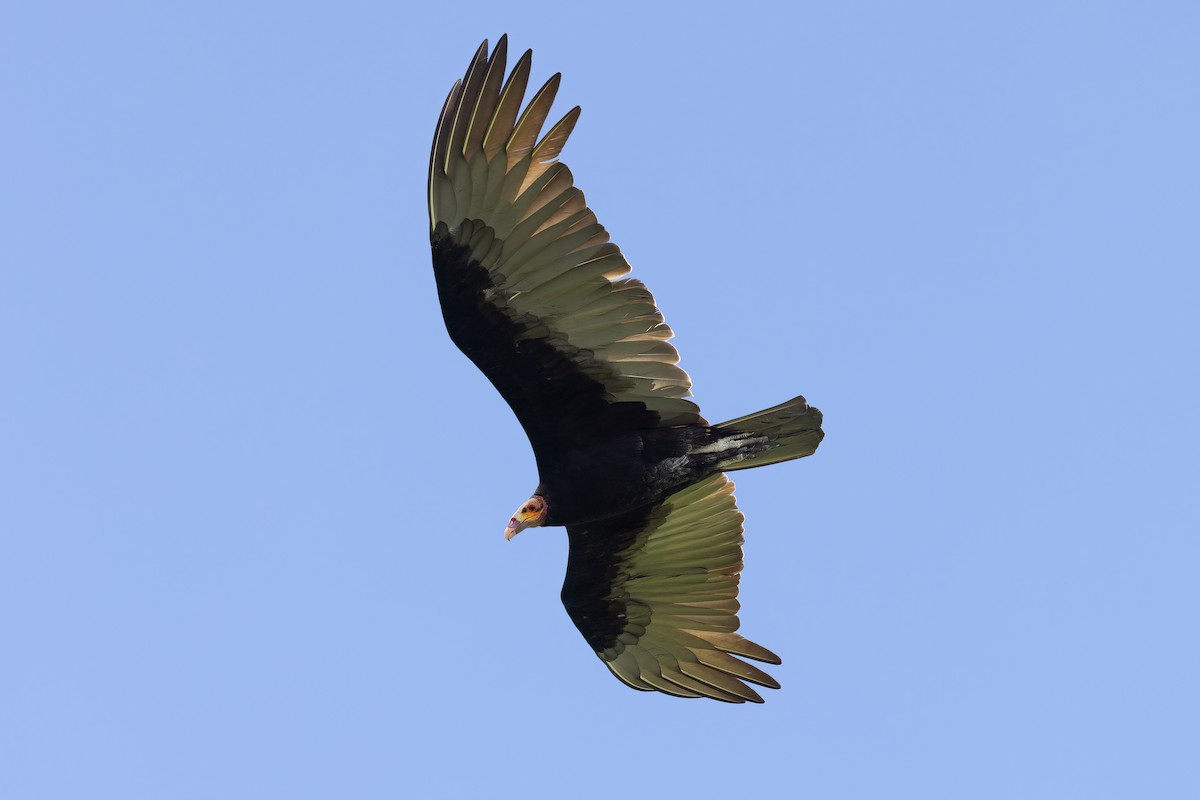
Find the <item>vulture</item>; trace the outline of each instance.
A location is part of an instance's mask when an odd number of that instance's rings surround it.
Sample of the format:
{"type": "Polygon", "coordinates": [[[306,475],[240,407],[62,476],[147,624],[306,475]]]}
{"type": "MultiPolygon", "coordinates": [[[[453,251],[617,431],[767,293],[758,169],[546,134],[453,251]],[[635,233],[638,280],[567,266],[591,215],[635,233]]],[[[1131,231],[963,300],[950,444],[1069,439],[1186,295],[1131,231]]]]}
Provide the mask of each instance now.
{"type": "Polygon", "coordinates": [[[441,310],[450,339],[487,377],[515,413],[532,446],[541,482],[507,522],[505,539],[534,526],[565,526],[570,546],[561,601],[585,640],[615,677],[634,689],[737,703],[763,701],[751,684],[779,689],[775,679],[750,662],[782,663],[773,652],[739,635],[737,588],[742,564],[743,520],[725,473],[813,455],[822,439],[822,414],[802,397],[720,424],[710,424],[690,399],[690,378],[679,366],[671,332],[644,283],[625,276],[632,268],[596,217],[559,156],[580,115],[578,105],[542,134],[561,76],[555,73],[523,106],[533,54],[527,50],[506,77],[507,36],[489,53],[486,39],[447,97],[436,126],[427,178],[432,259],[441,310]]]}

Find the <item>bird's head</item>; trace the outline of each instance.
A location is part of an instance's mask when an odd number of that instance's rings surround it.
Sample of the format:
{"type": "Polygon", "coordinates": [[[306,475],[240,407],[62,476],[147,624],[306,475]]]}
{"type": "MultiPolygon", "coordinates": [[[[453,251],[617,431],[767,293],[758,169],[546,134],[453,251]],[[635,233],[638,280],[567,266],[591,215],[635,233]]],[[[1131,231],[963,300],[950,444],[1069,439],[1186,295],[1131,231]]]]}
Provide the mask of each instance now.
{"type": "Polygon", "coordinates": [[[540,526],[544,524],[549,512],[549,507],[544,497],[540,495],[535,495],[525,501],[510,519],[505,529],[504,534],[506,540],[510,540],[525,528],[540,526]]]}

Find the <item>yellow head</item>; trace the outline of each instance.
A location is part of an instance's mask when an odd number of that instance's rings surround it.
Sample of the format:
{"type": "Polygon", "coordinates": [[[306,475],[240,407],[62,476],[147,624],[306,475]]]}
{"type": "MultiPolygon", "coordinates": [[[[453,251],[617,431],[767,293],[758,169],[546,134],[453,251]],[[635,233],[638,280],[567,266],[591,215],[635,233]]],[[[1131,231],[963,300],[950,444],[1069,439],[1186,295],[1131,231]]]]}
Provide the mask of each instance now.
{"type": "Polygon", "coordinates": [[[548,515],[548,504],[542,496],[534,495],[523,504],[510,519],[504,531],[505,539],[510,540],[521,531],[529,527],[535,527],[543,525],[548,515]]]}

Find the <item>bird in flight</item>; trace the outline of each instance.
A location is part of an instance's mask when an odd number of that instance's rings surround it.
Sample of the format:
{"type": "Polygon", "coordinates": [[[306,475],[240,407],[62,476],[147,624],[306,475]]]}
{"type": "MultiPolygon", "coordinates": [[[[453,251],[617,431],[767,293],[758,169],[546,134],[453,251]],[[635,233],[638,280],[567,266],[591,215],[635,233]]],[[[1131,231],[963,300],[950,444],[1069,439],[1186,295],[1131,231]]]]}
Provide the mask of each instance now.
{"type": "Polygon", "coordinates": [[[801,398],[714,426],[689,398],[691,383],[670,340],[673,335],[643,282],[625,277],[631,267],[586,202],[569,169],[558,158],[580,114],[578,106],[541,134],[561,79],[555,73],[522,108],[530,73],[531,51],[526,51],[506,78],[507,36],[489,53],[486,39],[448,95],[437,124],[429,165],[428,189],[433,265],[444,320],[451,339],[497,388],[525,430],[536,458],[540,484],[506,523],[506,540],[531,527],[565,526],[570,550],[560,599],[584,638],[615,676],[634,689],[737,703],[763,700],[750,684],[779,689],[776,680],[743,658],[779,665],[779,656],[739,635],[737,589],[742,563],[743,519],[725,473],[813,455],[823,437],[821,413],[801,398]]]}

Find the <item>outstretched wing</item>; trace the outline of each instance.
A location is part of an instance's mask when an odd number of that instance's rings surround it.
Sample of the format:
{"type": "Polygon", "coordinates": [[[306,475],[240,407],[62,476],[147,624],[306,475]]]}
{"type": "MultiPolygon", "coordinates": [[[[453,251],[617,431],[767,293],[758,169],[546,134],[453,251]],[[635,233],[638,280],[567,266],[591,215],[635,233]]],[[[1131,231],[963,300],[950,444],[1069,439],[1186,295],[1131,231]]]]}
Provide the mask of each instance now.
{"type": "Polygon", "coordinates": [[[632,429],[703,422],[696,405],[689,401],[690,381],[668,339],[673,335],[642,282],[623,277],[631,268],[587,205],[568,168],[556,159],[580,114],[577,106],[539,138],[561,77],[554,74],[519,114],[530,71],[531,51],[523,55],[502,87],[507,45],[505,36],[488,59],[486,40],[477,52],[463,80],[454,85],[442,111],[432,149],[429,173],[429,200],[434,268],[445,322],[453,341],[495,385],[523,425],[537,454],[565,445],[588,443],[632,429]]]}
{"type": "Polygon", "coordinates": [[[733,656],[740,656],[779,665],[780,657],[734,632],[739,628],[737,590],[742,561],[742,516],[735,506],[732,482],[719,473],[640,510],[588,524],[567,527],[571,549],[561,597],[570,617],[600,658],[617,677],[634,689],[659,691],[683,697],[706,697],[736,703],[763,700],[745,681],[772,688],[780,685],[762,670],[733,656]]]}

